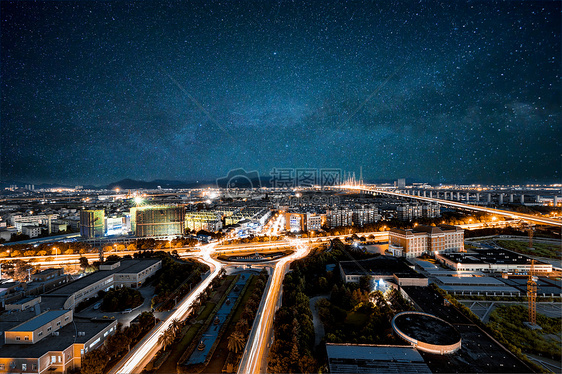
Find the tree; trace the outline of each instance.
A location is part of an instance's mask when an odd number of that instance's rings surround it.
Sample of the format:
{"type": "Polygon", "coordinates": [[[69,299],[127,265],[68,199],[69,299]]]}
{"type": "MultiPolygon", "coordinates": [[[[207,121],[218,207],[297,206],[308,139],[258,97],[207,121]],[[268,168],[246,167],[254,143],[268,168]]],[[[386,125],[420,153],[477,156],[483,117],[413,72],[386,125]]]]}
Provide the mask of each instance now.
{"type": "Polygon", "coordinates": [[[366,276],[362,276],[359,281],[360,289],[365,292],[369,292],[371,287],[370,277],[366,276]]]}
{"type": "Polygon", "coordinates": [[[122,332],[118,332],[106,339],[107,353],[116,358],[120,354],[129,350],[129,344],[131,344],[131,338],[127,335],[122,332]]]}
{"type": "Polygon", "coordinates": [[[80,266],[84,271],[89,265],[89,263],[87,258],[81,256],[79,259],[80,266]]]}
{"type": "Polygon", "coordinates": [[[229,351],[236,353],[237,353],[243,349],[245,344],[245,340],[244,336],[241,332],[235,331],[229,336],[228,341],[228,347],[229,351]]]}
{"type": "Polygon", "coordinates": [[[175,337],[180,332],[183,326],[183,323],[177,319],[174,319],[171,323],[170,328],[172,328],[175,337]]]}
{"type": "Polygon", "coordinates": [[[170,344],[172,344],[175,338],[174,332],[172,328],[172,326],[171,326],[163,332],[159,337],[158,339],[158,343],[162,345],[165,351],[170,344]]]}
{"type": "Polygon", "coordinates": [[[107,262],[120,261],[121,259],[121,257],[117,255],[110,255],[104,260],[107,262]]]}
{"type": "Polygon", "coordinates": [[[103,374],[103,370],[108,361],[108,356],[106,351],[104,347],[100,347],[85,354],[82,360],[80,370],[82,374],[103,374]]]}

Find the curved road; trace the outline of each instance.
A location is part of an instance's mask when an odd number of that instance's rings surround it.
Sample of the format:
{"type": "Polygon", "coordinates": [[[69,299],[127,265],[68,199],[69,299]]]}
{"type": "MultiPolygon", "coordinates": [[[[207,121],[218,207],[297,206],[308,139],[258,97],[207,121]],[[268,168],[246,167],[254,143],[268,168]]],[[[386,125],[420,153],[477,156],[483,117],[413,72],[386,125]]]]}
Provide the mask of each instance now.
{"type": "Polygon", "coordinates": [[[111,374],[127,374],[140,373],[144,367],[152,358],[160,348],[158,340],[160,336],[170,325],[175,319],[181,320],[190,310],[192,305],[201,293],[205,291],[214,278],[218,275],[223,266],[221,263],[211,258],[212,251],[216,243],[201,247],[198,259],[211,267],[211,274],[206,278],[185,298],[180,302],[176,308],[163,323],[161,323],[156,327],[138,344],[108,373],[111,374]]]}
{"type": "Polygon", "coordinates": [[[293,261],[306,256],[310,251],[308,246],[299,240],[294,240],[290,243],[296,247],[296,251],[291,255],[279,260],[275,266],[273,274],[270,278],[264,292],[265,296],[261,303],[250,333],[238,371],[239,374],[260,373],[268,351],[268,343],[273,324],[273,320],[284,276],[288,268],[289,264],[293,261]]]}

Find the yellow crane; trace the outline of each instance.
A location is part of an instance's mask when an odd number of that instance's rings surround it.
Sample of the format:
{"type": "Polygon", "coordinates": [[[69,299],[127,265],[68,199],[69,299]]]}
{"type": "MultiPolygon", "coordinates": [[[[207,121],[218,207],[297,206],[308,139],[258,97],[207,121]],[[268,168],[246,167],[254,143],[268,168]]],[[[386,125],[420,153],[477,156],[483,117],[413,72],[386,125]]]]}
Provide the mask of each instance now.
{"type": "Polygon", "coordinates": [[[529,310],[529,324],[535,327],[536,323],[536,307],[537,287],[538,289],[537,282],[538,278],[534,274],[534,267],[535,261],[534,258],[531,262],[531,267],[529,273],[529,278],[527,284],[527,291],[529,310]]]}

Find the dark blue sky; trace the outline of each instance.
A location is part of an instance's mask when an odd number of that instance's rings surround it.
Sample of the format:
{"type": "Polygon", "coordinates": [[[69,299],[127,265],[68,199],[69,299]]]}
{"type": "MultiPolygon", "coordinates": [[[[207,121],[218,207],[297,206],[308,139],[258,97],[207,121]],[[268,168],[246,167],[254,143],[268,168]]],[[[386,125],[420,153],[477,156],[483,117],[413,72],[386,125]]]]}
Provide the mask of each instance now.
{"type": "Polygon", "coordinates": [[[102,184],[125,178],[145,179],[211,180],[239,167],[267,174],[274,167],[340,168],[357,172],[362,164],[366,179],[393,179],[401,177],[440,182],[516,183],[533,181],[560,182],[561,166],[561,2],[474,1],[466,2],[404,1],[400,2],[200,1],[78,1],[1,1],[1,180],[93,184],[102,184]]]}

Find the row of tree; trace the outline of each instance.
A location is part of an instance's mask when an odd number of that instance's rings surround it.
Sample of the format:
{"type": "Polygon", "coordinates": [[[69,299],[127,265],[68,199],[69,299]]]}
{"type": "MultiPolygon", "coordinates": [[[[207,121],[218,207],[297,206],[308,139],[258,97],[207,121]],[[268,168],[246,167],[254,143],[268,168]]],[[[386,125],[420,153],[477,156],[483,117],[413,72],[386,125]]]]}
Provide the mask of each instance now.
{"type": "Polygon", "coordinates": [[[317,372],[318,365],[314,355],[314,341],[315,337],[312,312],[309,303],[309,297],[304,293],[305,285],[304,277],[293,272],[286,275],[283,284],[283,300],[282,307],[276,312],[274,323],[274,341],[269,354],[268,371],[272,373],[310,373],[317,372]]]}
{"type": "Polygon", "coordinates": [[[123,287],[116,289],[112,289],[106,292],[104,291],[100,291],[99,294],[103,299],[101,309],[106,312],[111,312],[122,311],[128,308],[135,308],[139,306],[143,303],[144,299],[141,294],[138,290],[127,287],[123,287]]]}
{"type": "Polygon", "coordinates": [[[267,278],[267,274],[263,271],[258,277],[255,283],[255,287],[252,294],[245,304],[244,309],[239,320],[238,321],[235,326],[235,330],[228,338],[228,350],[236,354],[241,353],[246,343],[250,331],[250,327],[258,310],[262,295],[264,291],[267,278]]]}
{"type": "Polygon", "coordinates": [[[73,242],[69,243],[63,242],[57,242],[53,243],[29,244],[16,244],[0,247],[0,258],[15,257],[19,257],[26,256],[24,257],[39,256],[52,256],[64,254],[82,254],[90,252],[92,248],[89,244],[81,242],[73,242]]]}
{"type": "Polygon", "coordinates": [[[155,326],[155,319],[153,314],[149,312],[143,312],[138,318],[138,324],[132,324],[128,327],[124,328],[119,324],[116,332],[105,340],[103,345],[85,354],[82,359],[81,368],[81,374],[103,374],[106,367],[109,363],[118,359],[125,355],[130,349],[135,344],[149,331],[155,326]]]}
{"type": "MultiPolygon", "coordinates": [[[[191,288],[201,280],[201,275],[210,269],[208,266],[194,260],[179,261],[162,252],[153,254],[160,255],[163,261],[162,268],[157,273],[153,283],[155,286],[155,295],[152,302],[153,306],[160,304],[159,310],[167,310],[173,307],[175,302],[185,296],[191,289],[191,288]]],[[[152,255],[149,251],[143,255],[139,254],[140,257],[152,255]]]]}

